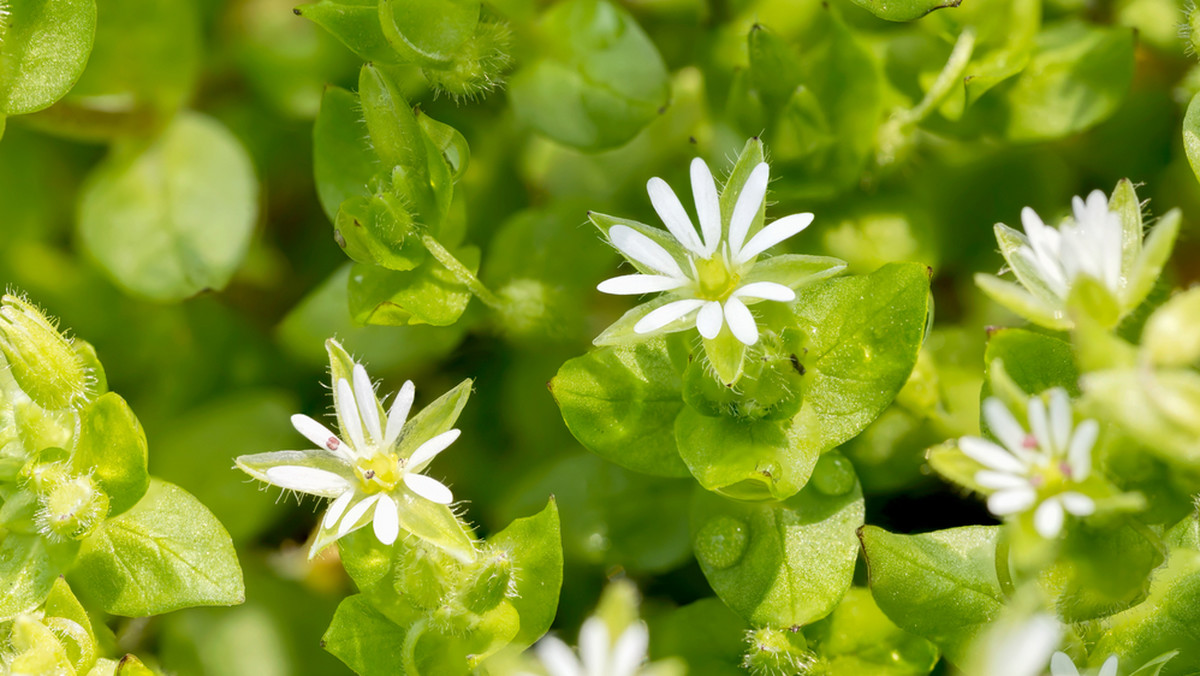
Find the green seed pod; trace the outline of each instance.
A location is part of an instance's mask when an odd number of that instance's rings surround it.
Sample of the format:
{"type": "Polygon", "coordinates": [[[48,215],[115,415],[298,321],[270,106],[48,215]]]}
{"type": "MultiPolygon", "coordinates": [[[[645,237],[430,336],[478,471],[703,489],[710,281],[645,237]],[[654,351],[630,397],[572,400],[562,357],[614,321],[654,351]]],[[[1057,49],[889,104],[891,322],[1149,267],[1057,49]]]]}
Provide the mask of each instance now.
{"type": "Polygon", "coordinates": [[[481,564],[474,579],[463,594],[463,602],[466,608],[480,615],[494,608],[514,593],[515,572],[512,561],[506,550],[496,550],[485,554],[481,558],[481,564]]]}
{"type": "Polygon", "coordinates": [[[89,389],[90,372],[70,341],[65,338],[51,321],[34,306],[20,297],[7,294],[0,301],[0,350],[8,363],[12,376],[22,391],[41,407],[55,410],[78,406],[86,400],[89,389]]]}
{"type": "Polygon", "coordinates": [[[805,673],[814,661],[812,653],[807,650],[807,642],[799,626],[783,630],[766,628],[751,630],[747,635],[749,647],[743,658],[743,666],[752,673],[761,676],[792,676],[798,673],[805,673]]]}
{"type": "Polygon", "coordinates": [[[406,550],[398,563],[394,586],[396,592],[416,608],[429,611],[439,608],[443,605],[449,589],[446,583],[447,575],[441,560],[422,546],[416,546],[406,550]]]}
{"type": "Polygon", "coordinates": [[[81,540],[91,534],[107,517],[109,509],[109,499],[90,476],[78,476],[53,481],[45,481],[47,490],[39,494],[40,508],[35,519],[40,531],[52,537],[81,540]]]}
{"type": "Polygon", "coordinates": [[[511,43],[511,33],[506,24],[489,21],[480,21],[473,36],[458,49],[449,65],[444,68],[426,68],[421,71],[435,91],[447,94],[456,100],[474,98],[488,93],[503,83],[503,75],[511,63],[509,51],[511,43]]]}

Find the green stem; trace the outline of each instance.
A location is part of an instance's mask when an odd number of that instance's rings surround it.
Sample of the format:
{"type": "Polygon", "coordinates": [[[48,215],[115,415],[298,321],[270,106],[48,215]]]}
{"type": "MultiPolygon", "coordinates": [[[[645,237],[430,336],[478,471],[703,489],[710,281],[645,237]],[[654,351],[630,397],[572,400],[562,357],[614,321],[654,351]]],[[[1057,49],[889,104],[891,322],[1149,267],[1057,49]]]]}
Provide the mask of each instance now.
{"type": "Polygon", "coordinates": [[[421,238],[422,243],[434,258],[446,268],[478,298],[484,303],[495,310],[502,310],[507,304],[483,285],[473,272],[464,265],[432,236],[424,233],[421,238]]]}
{"type": "Polygon", "coordinates": [[[422,618],[411,625],[406,632],[402,649],[402,657],[404,669],[404,673],[409,676],[419,676],[420,672],[417,667],[416,663],[415,652],[417,643],[424,633],[428,623],[428,619],[422,618]]]}
{"type": "Polygon", "coordinates": [[[995,569],[1002,593],[1011,598],[1015,592],[1015,587],[1009,565],[1010,551],[1010,547],[1007,535],[1002,528],[998,538],[995,551],[995,569]]]}

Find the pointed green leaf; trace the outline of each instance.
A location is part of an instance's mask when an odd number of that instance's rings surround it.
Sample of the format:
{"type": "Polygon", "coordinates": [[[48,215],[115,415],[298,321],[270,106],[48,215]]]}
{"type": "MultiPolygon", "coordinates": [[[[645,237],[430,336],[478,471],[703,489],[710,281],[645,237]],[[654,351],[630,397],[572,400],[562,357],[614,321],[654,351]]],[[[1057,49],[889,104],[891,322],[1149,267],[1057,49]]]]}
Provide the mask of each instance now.
{"type": "Polygon", "coordinates": [[[387,40],[381,27],[378,0],[322,0],[314,3],[302,5],[293,10],[299,15],[312,21],[326,30],[362,59],[366,61],[388,64],[403,63],[403,58],[387,40]]]}
{"type": "Polygon", "coordinates": [[[491,546],[508,552],[512,560],[517,593],[509,599],[520,618],[520,628],[513,642],[518,649],[531,645],[549,629],[556,614],[562,581],[563,553],[557,504],[552,496],[546,507],[536,515],[515,520],[487,541],[491,546]]]}

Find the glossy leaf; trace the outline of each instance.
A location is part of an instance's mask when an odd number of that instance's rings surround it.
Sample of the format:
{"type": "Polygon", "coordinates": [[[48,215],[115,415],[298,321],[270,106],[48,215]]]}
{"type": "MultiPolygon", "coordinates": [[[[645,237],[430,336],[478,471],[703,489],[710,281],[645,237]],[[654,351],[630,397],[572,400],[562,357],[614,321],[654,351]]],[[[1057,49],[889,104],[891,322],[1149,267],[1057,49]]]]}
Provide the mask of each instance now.
{"type": "Polygon", "coordinates": [[[882,19],[893,21],[911,21],[922,17],[929,13],[939,9],[958,7],[963,0],[851,0],[856,4],[866,9],[882,19]]]}
{"type": "Polygon", "coordinates": [[[515,571],[515,595],[509,600],[519,616],[519,630],[512,640],[517,647],[528,647],[548,630],[555,616],[562,582],[563,570],[562,540],[557,504],[552,497],[548,505],[539,513],[530,517],[515,520],[487,541],[492,547],[509,552],[515,571]]]}
{"type": "MultiPolygon", "coordinates": [[[[45,108],[64,96],[82,74],[92,48],[95,35],[97,10],[95,0],[34,0],[4,5],[4,20],[0,27],[0,115],[7,116],[25,114],[45,108]]],[[[0,136],[3,131],[3,121],[0,121],[0,136]]]]}
{"type": "MultiPolygon", "coordinates": [[[[471,292],[450,271],[429,257],[423,264],[411,270],[399,271],[374,266],[358,264],[352,268],[349,284],[350,313],[357,323],[365,325],[401,326],[415,324],[428,324],[436,326],[448,326],[455,323],[464,313],[471,298],[471,292]]],[[[478,268],[480,253],[476,247],[465,247],[456,253],[457,258],[473,272],[478,268]]]]}
{"type": "Polygon", "coordinates": [[[81,435],[72,463],[81,474],[91,473],[109,499],[109,516],[116,516],[126,511],[140,500],[149,486],[150,479],[147,467],[147,445],[144,433],[135,415],[122,398],[110,392],[97,399],[86,411],[81,422],[81,435]]]}
{"type": "Polygon", "coordinates": [[[58,572],[51,562],[50,556],[41,538],[32,534],[7,532],[0,543],[0,619],[9,620],[19,614],[33,611],[50,593],[58,572]]]}

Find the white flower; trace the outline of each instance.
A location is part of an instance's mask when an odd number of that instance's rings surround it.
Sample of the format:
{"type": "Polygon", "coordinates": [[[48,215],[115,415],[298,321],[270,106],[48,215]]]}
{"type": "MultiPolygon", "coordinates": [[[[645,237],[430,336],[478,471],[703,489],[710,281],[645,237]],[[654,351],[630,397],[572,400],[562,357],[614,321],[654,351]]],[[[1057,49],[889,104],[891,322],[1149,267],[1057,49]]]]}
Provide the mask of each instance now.
{"type": "Polygon", "coordinates": [[[1000,400],[991,398],[984,402],[983,409],[989,428],[1002,445],[977,437],[962,437],[958,446],[968,456],[986,467],[975,475],[975,481],[985,488],[996,491],[988,498],[989,511],[1002,517],[1034,509],[1034,527],[1045,538],[1055,538],[1061,530],[1065,511],[1077,516],[1089,516],[1096,507],[1091,497],[1069,489],[1075,484],[1084,481],[1091,472],[1091,453],[1099,432],[1099,424],[1093,420],[1085,420],[1072,429],[1073,417],[1066,390],[1055,388],[1049,392],[1049,411],[1041,395],[1028,399],[1027,410],[1031,432],[1026,432],[1000,400]]]}
{"type": "Polygon", "coordinates": [[[636,676],[647,657],[648,632],[644,622],[634,622],[618,638],[615,643],[611,641],[607,624],[598,617],[591,617],[582,624],[579,636],[579,656],[564,642],[553,636],[544,637],[536,647],[538,657],[549,676],[636,676]]]}
{"type": "Polygon", "coordinates": [[[1086,202],[1078,196],[1073,198],[1073,218],[1057,228],[1047,226],[1032,208],[1025,207],[1021,215],[1025,232],[1023,245],[1015,253],[1035,272],[1038,284],[1021,279],[1031,293],[1042,296],[1044,300],[1061,302],[1065,300],[1076,278],[1085,275],[1099,281],[1115,296],[1119,295],[1126,282],[1122,272],[1123,242],[1122,224],[1119,215],[1109,209],[1108,200],[1102,191],[1096,190],[1088,195],[1086,202]]]}
{"type": "Polygon", "coordinates": [[[1059,645],[1062,635],[1062,624],[1048,614],[1037,614],[1021,622],[1006,618],[996,623],[981,638],[977,647],[979,652],[975,658],[977,669],[968,670],[968,674],[979,672],[979,676],[1037,676],[1043,673],[1052,653],[1059,645]]]}
{"type": "MultiPolygon", "coordinates": [[[[1064,652],[1055,652],[1050,661],[1051,671],[1051,676],[1080,676],[1080,673],[1072,660],[1064,652]]],[[[1116,676],[1118,667],[1118,659],[1116,655],[1111,655],[1103,664],[1097,673],[1097,676],[1116,676]]]]}
{"type": "Polygon", "coordinates": [[[278,487],[333,500],[324,515],[310,552],[311,557],[328,544],[370,523],[377,539],[386,546],[395,543],[401,527],[421,520],[445,522],[436,511],[421,508],[419,500],[442,506],[452,503],[454,495],[443,483],[422,473],[433,459],[457,439],[461,431],[452,429],[434,435],[407,454],[399,450],[416,389],[411,381],[405,382],[385,415],[364,366],[354,363],[350,380],[337,378],[333,392],[334,404],[343,435],[339,436],[309,416],[300,414],[291,417],[294,428],[319,448],[306,451],[286,451],[238,457],[237,465],[249,474],[278,487]]]}
{"type": "Polygon", "coordinates": [[[779,219],[750,236],[750,230],[764,201],[770,170],[765,162],[755,166],[738,195],[727,229],[722,221],[720,200],[714,179],[704,160],[697,158],[690,164],[693,195],[700,227],[699,233],[673,190],[661,178],[652,178],[646,186],[652,203],[678,248],[675,253],[642,231],[621,223],[608,229],[610,243],[643,272],[607,279],[597,287],[604,293],[623,295],[670,292],[670,301],[651,310],[633,326],[636,334],[649,334],[663,329],[682,330],[694,324],[702,336],[713,340],[726,324],[736,339],[747,346],[758,342],[759,333],[755,318],[747,306],[765,300],[785,302],[796,299],[792,287],[773,281],[756,279],[751,273],[759,254],[805,229],[814,219],[811,213],[795,214],[779,219]]]}

